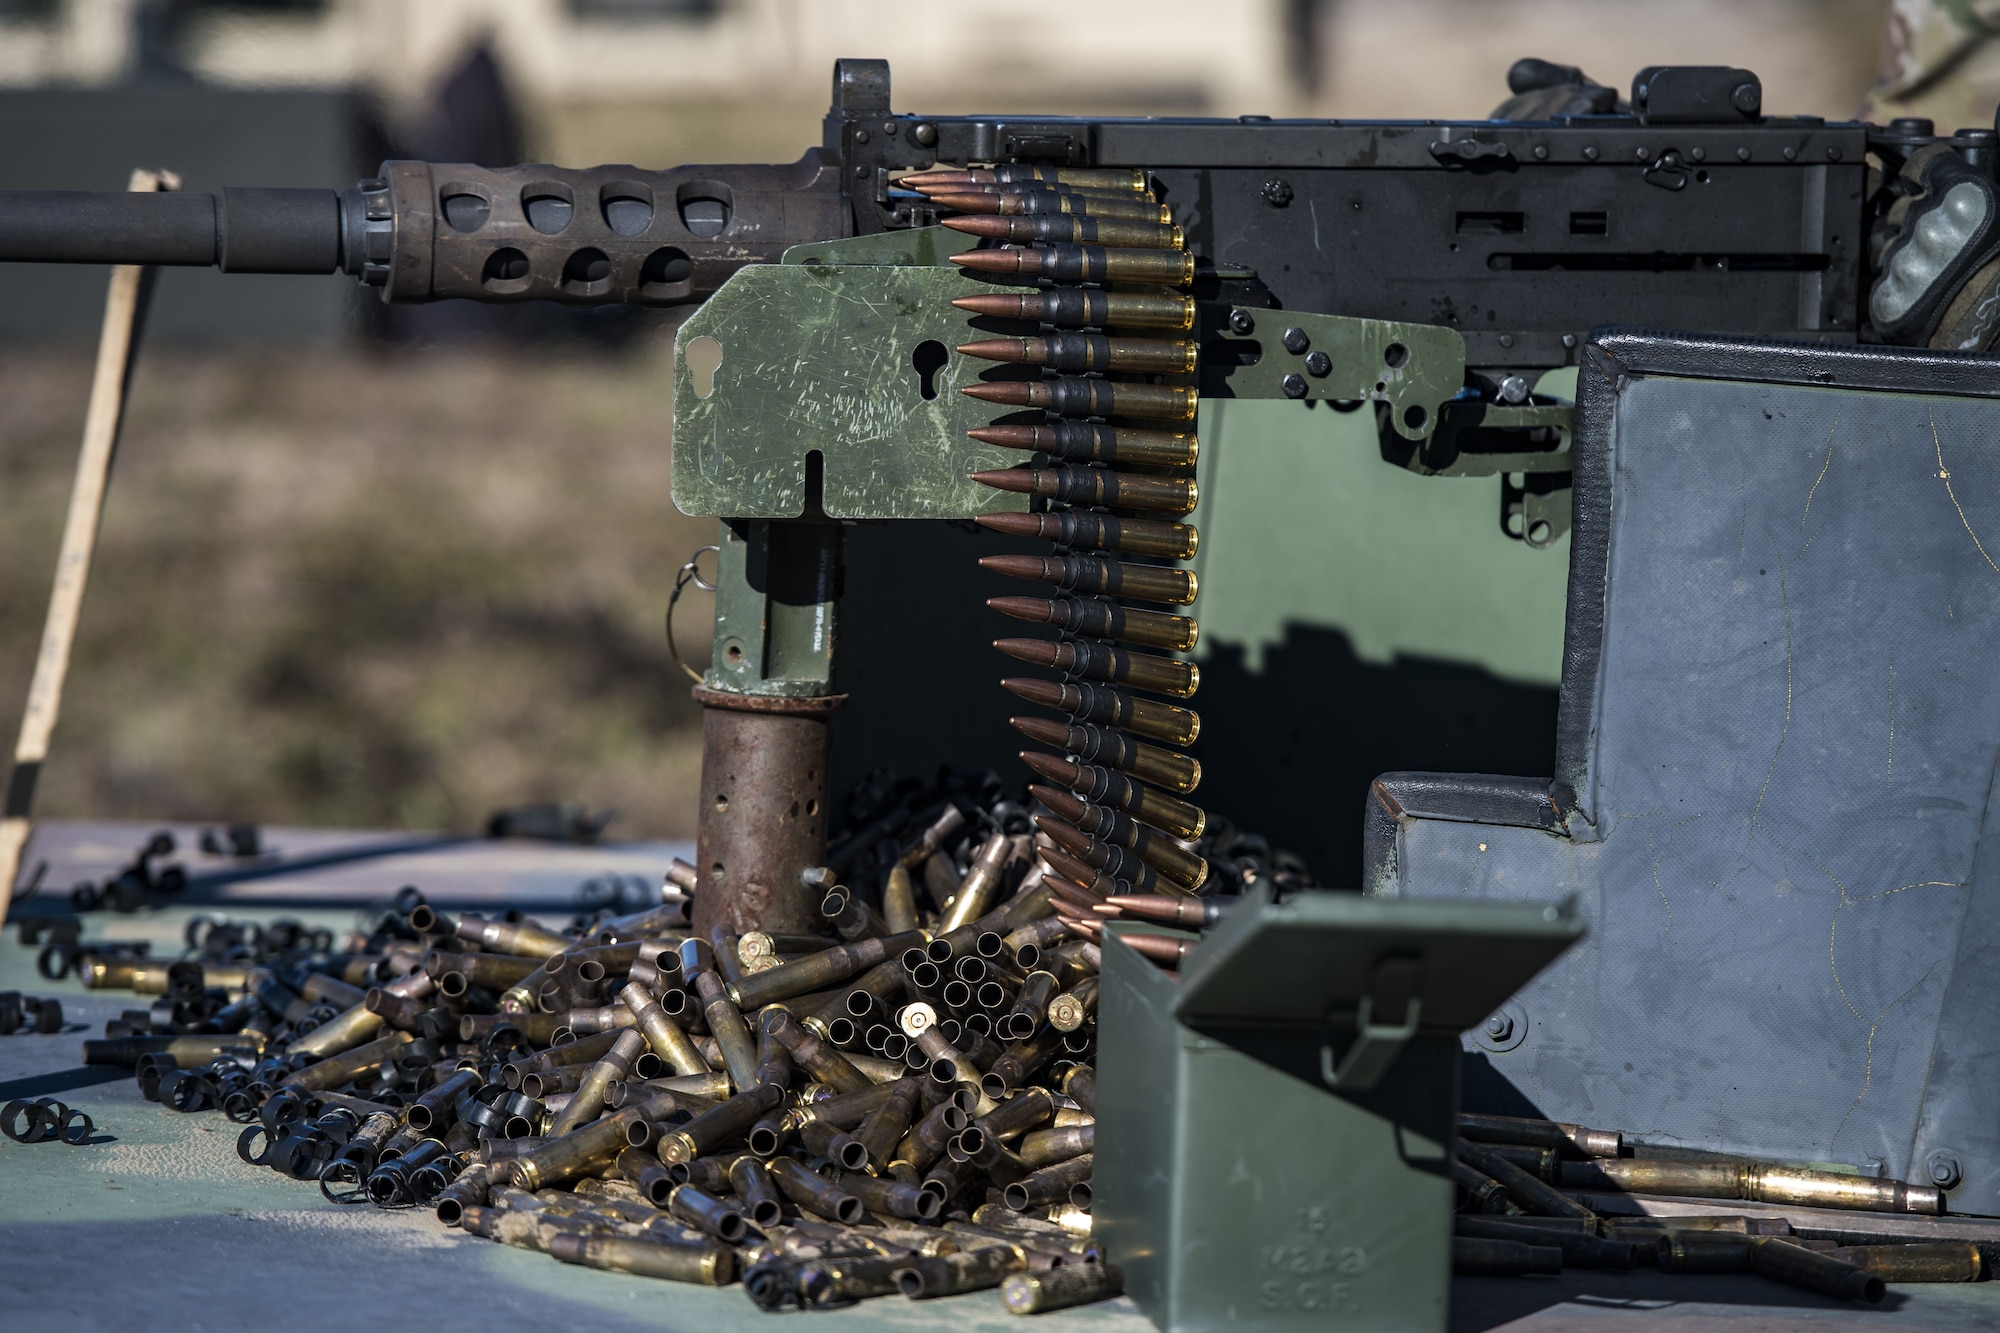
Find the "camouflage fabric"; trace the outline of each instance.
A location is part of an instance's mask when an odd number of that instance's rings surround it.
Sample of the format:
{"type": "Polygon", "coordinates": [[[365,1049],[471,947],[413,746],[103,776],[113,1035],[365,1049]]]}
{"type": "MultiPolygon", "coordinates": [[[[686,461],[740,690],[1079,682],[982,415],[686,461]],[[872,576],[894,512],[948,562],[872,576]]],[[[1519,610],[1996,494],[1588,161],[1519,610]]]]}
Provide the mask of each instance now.
{"type": "Polygon", "coordinates": [[[1878,78],[1861,115],[1882,123],[1901,115],[1931,118],[1943,133],[1965,126],[1991,126],[2000,93],[2000,0],[1889,0],[1878,78]]]}

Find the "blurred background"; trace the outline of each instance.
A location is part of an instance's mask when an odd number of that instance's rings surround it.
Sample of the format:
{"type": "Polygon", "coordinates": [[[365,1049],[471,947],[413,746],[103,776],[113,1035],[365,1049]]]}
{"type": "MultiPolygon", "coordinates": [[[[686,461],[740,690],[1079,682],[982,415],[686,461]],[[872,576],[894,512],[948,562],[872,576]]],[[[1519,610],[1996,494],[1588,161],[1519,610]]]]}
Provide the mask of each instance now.
{"type": "MultiPolygon", "coordinates": [[[[475,829],[497,805],[555,799],[620,811],[613,836],[693,836],[700,717],[666,651],[661,621],[675,570],[714,530],[668,501],[670,312],[383,307],[349,280],[163,273],[135,386],[54,753],[42,779],[38,814],[475,829]]],[[[1522,54],[1568,62],[1621,89],[1644,64],[1732,62],[1762,75],[1768,111],[1845,118],[1864,106],[1892,26],[1907,56],[1928,5],[1875,0],[1121,0],[1096,4],[915,0],[0,0],[0,187],[119,189],[133,166],[170,166],[195,190],[247,184],[343,187],[389,155],[503,164],[793,160],[817,139],[834,57],[890,58],[897,110],[1451,118],[1483,115],[1505,96],[1504,70],[1522,54]]],[[[105,272],[0,265],[0,729],[10,742],[32,668],[86,397],[105,272]]],[[[1939,56],[1972,72],[1933,108],[1943,126],[1991,122],[1994,87],[1975,52],[1939,56]]],[[[683,607],[683,648],[705,662],[707,598],[683,607]]]]}

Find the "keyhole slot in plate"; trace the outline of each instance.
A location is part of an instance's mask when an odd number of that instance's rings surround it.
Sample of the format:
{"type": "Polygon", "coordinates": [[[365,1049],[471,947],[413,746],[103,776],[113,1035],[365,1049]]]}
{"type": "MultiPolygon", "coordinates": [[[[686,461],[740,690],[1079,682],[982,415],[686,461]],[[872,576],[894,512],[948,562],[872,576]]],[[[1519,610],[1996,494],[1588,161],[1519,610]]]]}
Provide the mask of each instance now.
{"type": "Polygon", "coordinates": [[[701,335],[691,340],[683,353],[693,378],[693,391],[698,398],[705,399],[711,396],[715,389],[715,376],[723,358],[723,346],[716,338],[701,335]]]}
{"type": "Polygon", "coordinates": [[[949,353],[945,346],[936,340],[927,340],[917,345],[912,354],[912,364],[918,375],[921,396],[926,400],[934,400],[937,396],[935,375],[949,363],[949,353]]]}

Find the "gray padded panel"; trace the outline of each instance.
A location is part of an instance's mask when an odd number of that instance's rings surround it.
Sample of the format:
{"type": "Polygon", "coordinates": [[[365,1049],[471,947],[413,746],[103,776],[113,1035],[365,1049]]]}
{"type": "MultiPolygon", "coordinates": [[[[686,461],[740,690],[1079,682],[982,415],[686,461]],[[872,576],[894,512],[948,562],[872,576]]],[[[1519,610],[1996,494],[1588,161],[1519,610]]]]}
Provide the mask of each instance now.
{"type": "MultiPolygon", "coordinates": [[[[1394,890],[1411,895],[1540,898],[1577,890],[1591,935],[1520,995],[1530,1035],[1489,1060],[1546,1114],[1670,1141],[1790,1158],[1854,1164],[1921,1181],[1931,1152],[1950,1150],[1967,1177],[1949,1199],[1954,1211],[2000,1214],[2000,848],[1985,849],[2000,727],[2000,400],[1647,374],[1600,354],[1589,367],[1579,439],[1579,500],[1594,462],[1610,518],[1595,552],[1583,545],[1572,571],[1572,643],[1563,701],[1579,836],[1415,818],[1398,820],[1394,890]],[[1579,650],[1576,607],[1601,595],[1602,634],[1579,650]]],[[[1744,374],[1722,348],[1716,374],[1744,374]]]]}

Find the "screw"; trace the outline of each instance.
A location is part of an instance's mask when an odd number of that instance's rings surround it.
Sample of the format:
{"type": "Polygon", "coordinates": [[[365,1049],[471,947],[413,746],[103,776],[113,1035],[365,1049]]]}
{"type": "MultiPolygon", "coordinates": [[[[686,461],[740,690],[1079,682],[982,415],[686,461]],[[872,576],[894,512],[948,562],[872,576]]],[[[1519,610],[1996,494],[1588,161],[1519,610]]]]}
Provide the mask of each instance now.
{"type": "Polygon", "coordinates": [[[1290,183],[1282,178],[1271,178],[1264,183],[1261,192],[1263,198],[1271,207],[1284,208],[1294,200],[1294,190],[1290,183]]]}
{"type": "Polygon", "coordinates": [[[1288,352],[1297,355],[1305,353],[1310,346],[1310,339],[1303,329],[1298,327],[1288,327],[1283,332],[1281,338],[1282,344],[1288,352]]]}
{"type": "Polygon", "coordinates": [[[884,135],[895,136],[898,132],[899,127],[897,122],[892,120],[883,122],[881,128],[884,135]]]}
{"type": "Polygon", "coordinates": [[[1309,390],[1305,378],[1295,373],[1285,375],[1281,381],[1281,388],[1286,397],[1293,399],[1303,399],[1309,390]]]}
{"type": "Polygon", "coordinates": [[[1253,332],[1255,328],[1255,321],[1249,311],[1241,309],[1233,309],[1229,317],[1229,328],[1238,335],[1247,335],[1253,332]]]}
{"type": "Polygon", "coordinates": [[[1788,161],[1797,160],[1797,148],[1788,146],[1782,150],[1783,157],[1788,161]]]}
{"type": "Polygon", "coordinates": [[[1583,151],[1584,158],[1589,161],[1596,161],[1599,156],[1599,150],[1594,146],[1586,146],[1583,151]]]}
{"type": "Polygon", "coordinates": [[[858,144],[867,144],[870,140],[869,132],[865,129],[857,129],[854,135],[854,141],[858,144]]]}
{"type": "Polygon", "coordinates": [[[1331,360],[1327,353],[1315,350],[1311,352],[1305,359],[1305,368],[1308,374],[1316,378],[1322,378],[1331,372],[1331,360]]]}
{"type": "Polygon", "coordinates": [[[1488,1038],[1495,1041],[1505,1041],[1513,1035],[1514,1025],[1512,1018],[1504,1013],[1493,1013],[1486,1021],[1484,1030],[1488,1038]]]}
{"type": "Polygon", "coordinates": [[[1936,1186],[1942,1189],[1949,1189],[1957,1185],[1962,1177],[1960,1163],[1952,1151],[1940,1149],[1929,1154],[1925,1161],[1925,1168],[1928,1179],[1936,1186]]]}
{"type": "Polygon", "coordinates": [[[1736,151],[1737,158],[1741,161],[1749,161],[1751,157],[1751,150],[1747,147],[1739,147],[1736,151]]]}
{"type": "Polygon", "coordinates": [[[1538,160],[1544,160],[1549,156],[1549,151],[1546,145],[1538,144],[1533,148],[1533,156],[1538,160]]]}

